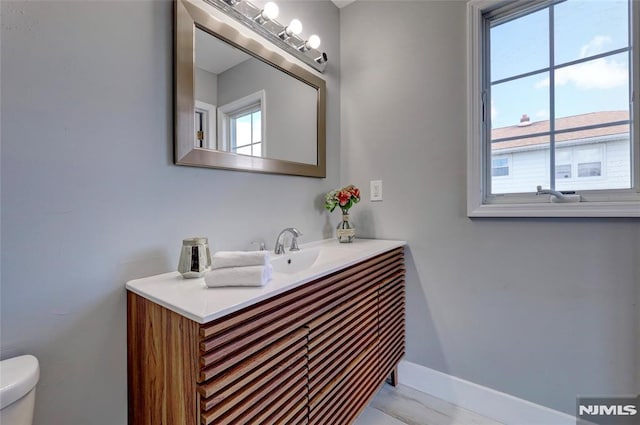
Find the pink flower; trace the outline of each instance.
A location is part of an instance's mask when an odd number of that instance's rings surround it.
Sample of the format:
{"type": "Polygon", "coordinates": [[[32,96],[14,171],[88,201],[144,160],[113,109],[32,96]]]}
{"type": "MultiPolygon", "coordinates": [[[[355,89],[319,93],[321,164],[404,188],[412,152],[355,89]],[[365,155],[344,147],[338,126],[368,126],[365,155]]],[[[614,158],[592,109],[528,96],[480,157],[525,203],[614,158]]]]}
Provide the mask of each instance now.
{"type": "Polygon", "coordinates": [[[337,195],[340,206],[342,206],[346,205],[351,197],[351,193],[347,192],[349,191],[342,190],[337,195]]]}
{"type": "Polygon", "coordinates": [[[354,187],[353,186],[350,192],[351,192],[352,196],[358,199],[360,198],[360,190],[358,188],[354,187]]]}

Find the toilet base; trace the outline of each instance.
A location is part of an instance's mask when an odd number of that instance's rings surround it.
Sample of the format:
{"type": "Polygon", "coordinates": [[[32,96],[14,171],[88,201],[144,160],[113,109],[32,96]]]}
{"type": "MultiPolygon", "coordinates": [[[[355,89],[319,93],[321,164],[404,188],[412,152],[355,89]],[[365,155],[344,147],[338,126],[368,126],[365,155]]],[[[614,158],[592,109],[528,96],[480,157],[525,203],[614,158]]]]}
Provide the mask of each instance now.
{"type": "Polygon", "coordinates": [[[33,421],[33,415],[35,403],[35,388],[23,397],[1,410],[0,411],[0,424],[23,425],[32,425],[33,421]]]}

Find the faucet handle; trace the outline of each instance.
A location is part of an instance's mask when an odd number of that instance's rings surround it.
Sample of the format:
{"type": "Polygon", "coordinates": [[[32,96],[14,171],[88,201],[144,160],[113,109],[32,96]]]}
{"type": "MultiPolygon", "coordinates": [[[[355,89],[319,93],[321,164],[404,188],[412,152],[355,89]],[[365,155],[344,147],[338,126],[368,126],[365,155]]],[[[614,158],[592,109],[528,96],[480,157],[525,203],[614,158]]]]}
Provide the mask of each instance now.
{"type": "Polygon", "coordinates": [[[300,249],[298,246],[297,237],[294,236],[292,239],[291,244],[289,250],[292,251],[299,251],[300,249]]]}
{"type": "Polygon", "coordinates": [[[250,243],[253,245],[258,245],[259,249],[259,251],[266,251],[266,246],[264,241],[262,240],[255,240],[250,243]]]}

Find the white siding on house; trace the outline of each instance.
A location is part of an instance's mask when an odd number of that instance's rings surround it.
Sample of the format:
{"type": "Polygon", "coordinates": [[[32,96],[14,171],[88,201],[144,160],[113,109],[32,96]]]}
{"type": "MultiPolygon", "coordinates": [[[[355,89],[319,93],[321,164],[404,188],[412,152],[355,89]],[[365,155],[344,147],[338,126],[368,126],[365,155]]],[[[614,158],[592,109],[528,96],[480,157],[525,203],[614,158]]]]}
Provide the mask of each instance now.
{"type": "MultiPolygon", "coordinates": [[[[509,158],[509,174],[505,176],[492,177],[492,185],[491,189],[493,194],[531,192],[535,192],[538,185],[549,185],[548,156],[548,149],[538,149],[524,152],[514,152],[503,155],[509,158]]],[[[502,157],[497,151],[493,153],[493,158],[502,157]]]]}
{"type": "MultiPolygon", "coordinates": [[[[556,178],[556,190],[584,190],[617,189],[629,188],[631,171],[630,158],[630,144],[628,138],[618,140],[586,144],[557,148],[557,157],[564,153],[571,157],[571,177],[566,179],[556,178]],[[579,151],[598,146],[602,148],[601,159],[602,163],[600,176],[586,177],[578,177],[579,151]]],[[[537,185],[549,188],[549,145],[541,145],[539,149],[514,151],[500,154],[500,150],[493,151],[492,158],[509,157],[509,175],[492,177],[491,190],[494,194],[535,192],[537,185]]]]}

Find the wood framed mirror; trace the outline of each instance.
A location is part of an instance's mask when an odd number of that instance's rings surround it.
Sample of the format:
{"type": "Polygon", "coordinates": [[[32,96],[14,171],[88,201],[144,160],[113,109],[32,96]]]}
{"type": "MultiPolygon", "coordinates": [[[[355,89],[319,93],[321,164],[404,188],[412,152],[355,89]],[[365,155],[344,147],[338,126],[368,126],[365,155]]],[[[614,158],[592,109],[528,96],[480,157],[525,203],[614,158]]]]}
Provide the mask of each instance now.
{"type": "Polygon", "coordinates": [[[174,155],[176,164],[191,166],[316,177],[326,177],[326,83],[322,78],[291,60],[259,35],[233,25],[229,18],[202,0],[175,0],[174,5],[174,155]]]}

